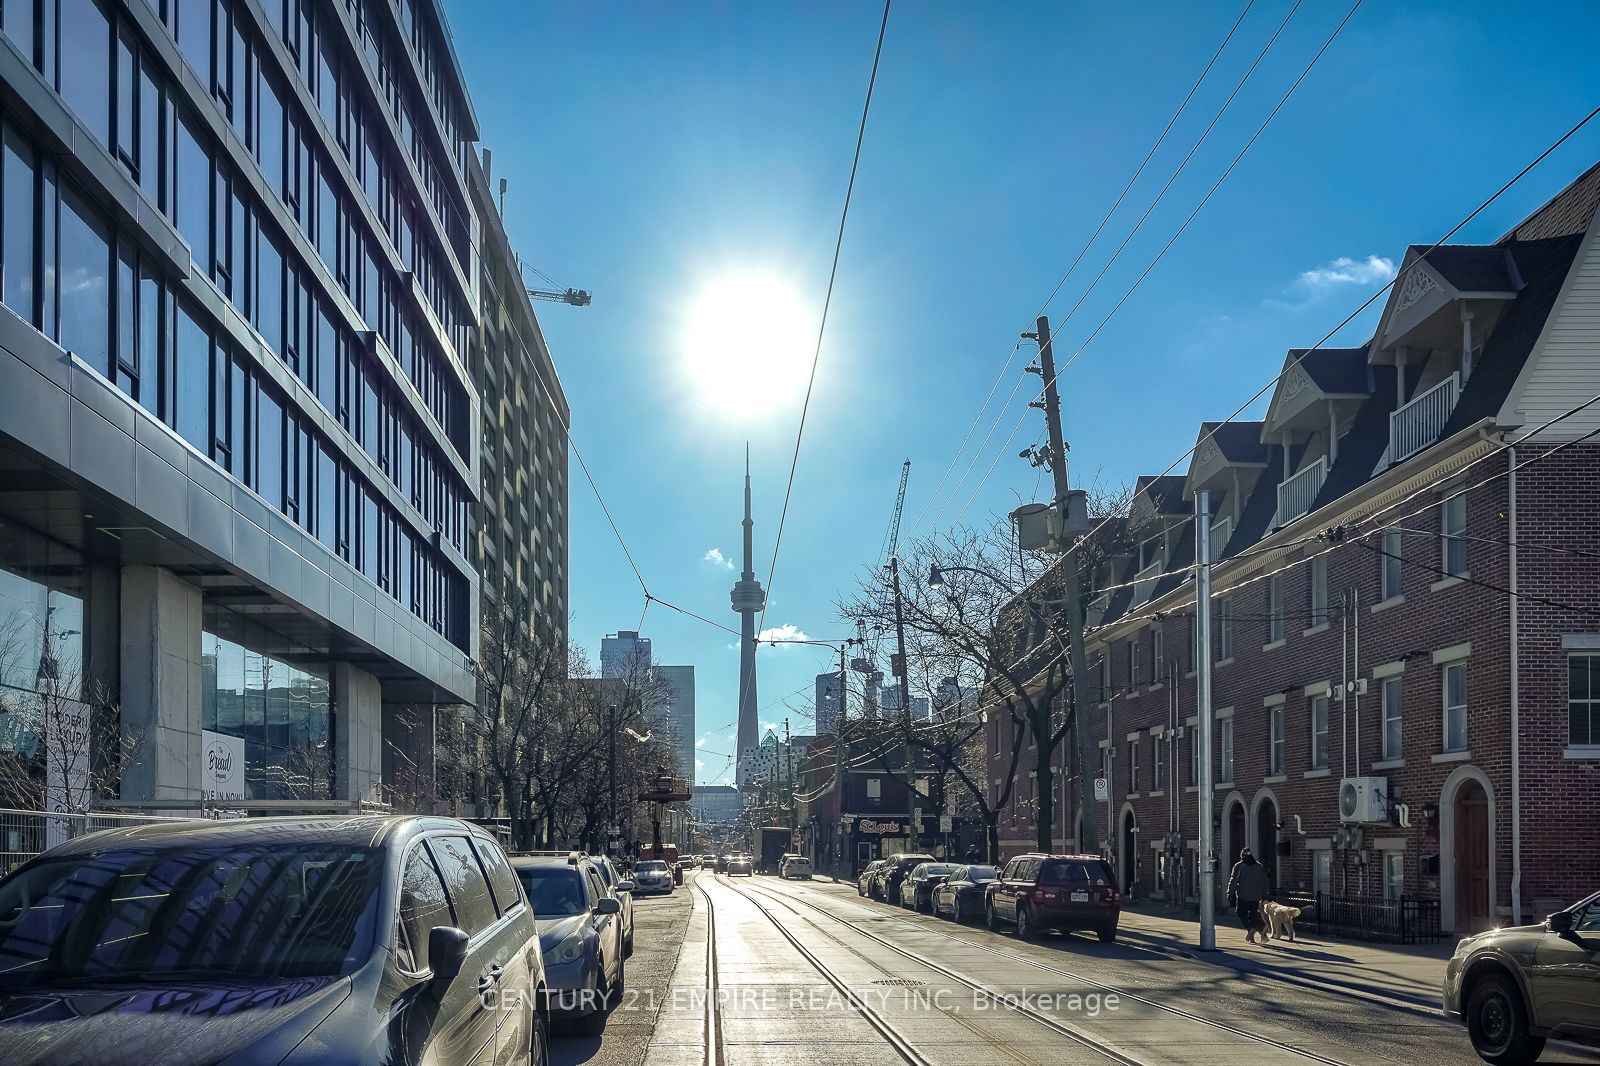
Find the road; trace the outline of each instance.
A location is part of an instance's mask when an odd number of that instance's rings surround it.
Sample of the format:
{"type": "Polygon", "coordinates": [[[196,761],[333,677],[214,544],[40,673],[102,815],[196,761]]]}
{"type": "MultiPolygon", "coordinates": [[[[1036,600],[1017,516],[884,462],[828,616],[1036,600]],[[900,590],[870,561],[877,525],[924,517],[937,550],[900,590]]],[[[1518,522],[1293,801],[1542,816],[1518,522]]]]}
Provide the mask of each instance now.
{"type": "MultiPolygon", "coordinates": [[[[1477,1062],[1460,1028],[1427,1010],[1306,981],[1280,982],[1269,972],[1243,972],[1126,939],[1106,946],[1087,936],[1050,936],[1030,942],[860,899],[851,885],[723,876],[695,871],[673,897],[640,901],[640,950],[629,963],[630,1000],[599,1041],[558,1040],[555,1058],[564,1065],[592,1061],[600,1066],[674,1066],[957,1064],[1176,1063],[1362,1064],[1384,1062],[1467,1066],[1477,1062]],[[681,946],[673,965],[667,945],[681,946]]],[[[1600,1056],[1554,1044],[1541,1062],[1597,1063],[1600,1056]]]]}

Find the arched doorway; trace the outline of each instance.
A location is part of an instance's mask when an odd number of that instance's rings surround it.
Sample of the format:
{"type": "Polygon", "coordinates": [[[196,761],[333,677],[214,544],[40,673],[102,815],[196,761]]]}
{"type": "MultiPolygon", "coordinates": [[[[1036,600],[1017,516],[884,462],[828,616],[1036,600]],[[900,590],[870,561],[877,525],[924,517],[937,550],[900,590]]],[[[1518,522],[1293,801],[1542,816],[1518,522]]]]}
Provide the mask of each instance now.
{"type": "Polygon", "coordinates": [[[1452,799],[1452,870],[1455,931],[1459,934],[1481,931],[1491,925],[1491,895],[1489,799],[1481,783],[1472,777],[1461,782],[1452,799]]]}
{"type": "Polygon", "coordinates": [[[1240,850],[1247,846],[1246,827],[1246,810],[1242,800],[1229,803],[1226,816],[1225,849],[1220,866],[1224,871],[1229,870],[1238,859],[1240,850]]]}
{"type": "Polygon", "coordinates": [[[1130,808],[1123,811],[1120,838],[1120,879],[1122,890],[1132,896],[1137,873],[1137,826],[1134,811],[1130,808]]]}
{"type": "Polygon", "coordinates": [[[1273,797],[1268,795],[1260,797],[1256,811],[1256,828],[1254,849],[1257,859],[1266,866],[1270,888],[1275,892],[1279,884],[1278,829],[1278,811],[1273,797]]]}

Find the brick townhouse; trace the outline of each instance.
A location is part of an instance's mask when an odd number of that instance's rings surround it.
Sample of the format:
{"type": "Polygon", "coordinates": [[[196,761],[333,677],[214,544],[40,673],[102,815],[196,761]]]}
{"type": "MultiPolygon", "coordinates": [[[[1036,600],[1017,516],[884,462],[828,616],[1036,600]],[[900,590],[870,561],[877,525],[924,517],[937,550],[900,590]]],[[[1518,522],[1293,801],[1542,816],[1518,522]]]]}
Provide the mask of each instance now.
{"type": "MultiPolygon", "coordinates": [[[[1437,900],[1442,928],[1459,931],[1542,915],[1600,887],[1600,526],[1600,401],[1600,350],[1599,165],[1491,246],[1410,247],[1370,342],[1354,348],[1290,350],[1262,421],[1204,424],[1186,474],[1139,479],[1124,525],[1130,547],[1098,568],[1087,647],[1098,702],[1091,720],[1109,793],[1097,810],[1100,839],[1123,879],[1139,896],[1196,899],[1198,835],[1194,611],[1195,493],[1206,490],[1211,504],[1214,803],[1219,882],[1242,846],[1264,858],[1280,893],[1437,900]]],[[[1020,781],[1001,833],[1008,853],[1033,847],[1031,791],[1020,781]]],[[[1057,754],[1061,799],[1075,796],[1070,739],[1057,754]]],[[[1007,766],[1005,729],[991,732],[991,781],[1007,766]]],[[[1048,574],[1023,595],[1060,596],[1048,574]]],[[[1059,817],[1054,835],[1068,848],[1071,819],[1059,817]]]]}

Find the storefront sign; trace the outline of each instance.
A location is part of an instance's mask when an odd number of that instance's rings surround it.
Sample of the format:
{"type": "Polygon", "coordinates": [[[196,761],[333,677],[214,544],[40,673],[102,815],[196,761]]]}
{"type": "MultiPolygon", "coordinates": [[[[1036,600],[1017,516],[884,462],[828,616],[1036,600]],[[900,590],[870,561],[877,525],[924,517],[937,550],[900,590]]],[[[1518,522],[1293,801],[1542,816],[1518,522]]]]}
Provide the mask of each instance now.
{"type": "Polygon", "coordinates": [[[201,783],[203,798],[208,802],[246,800],[245,763],[245,741],[241,738],[208,730],[202,730],[202,752],[201,783]]]}
{"type": "Polygon", "coordinates": [[[876,821],[869,819],[863,818],[858,820],[856,827],[858,833],[864,834],[889,836],[904,835],[904,830],[901,823],[897,821],[876,821]]]}

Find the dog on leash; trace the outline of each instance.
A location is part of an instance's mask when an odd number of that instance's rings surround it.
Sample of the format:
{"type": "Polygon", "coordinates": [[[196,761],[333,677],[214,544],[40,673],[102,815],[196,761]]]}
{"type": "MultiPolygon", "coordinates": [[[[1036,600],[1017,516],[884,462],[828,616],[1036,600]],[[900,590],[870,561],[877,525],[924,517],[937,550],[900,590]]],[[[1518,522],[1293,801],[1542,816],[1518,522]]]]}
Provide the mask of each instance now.
{"type": "Polygon", "coordinates": [[[1272,901],[1264,901],[1260,908],[1261,916],[1266,926],[1266,939],[1286,939],[1292,943],[1296,942],[1294,922],[1309,907],[1294,907],[1272,901]]]}

